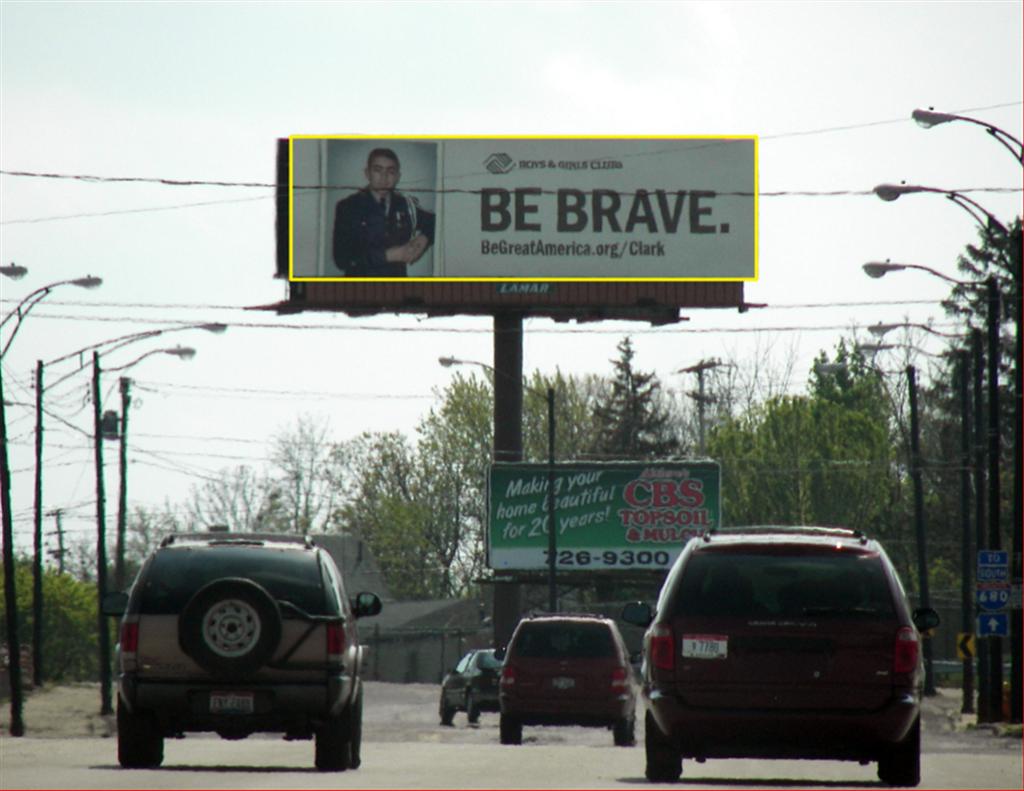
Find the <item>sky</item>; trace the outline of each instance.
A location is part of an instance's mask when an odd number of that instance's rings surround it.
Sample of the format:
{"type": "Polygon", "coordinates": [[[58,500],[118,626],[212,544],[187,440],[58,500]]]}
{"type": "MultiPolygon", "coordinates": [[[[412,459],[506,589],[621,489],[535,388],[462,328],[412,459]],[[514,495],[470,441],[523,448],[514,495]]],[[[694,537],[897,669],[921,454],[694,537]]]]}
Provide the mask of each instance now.
{"type": "MultiPolygon", "coordinates": [[[[311,313],[285,317],[248,308],[282,301],[288,285],[274,277],[274,202],[269,188],[169,185],[13,175],[28,173],[272,183],[276,138],[295,134],[520,135],[759,135],[759,280],[745,285],[745,300],[764,309],[683,311],[690,321],[663,328],[621,321],[579,325],[532,318],[524,324],[524,371],[608,374],[621,337],[632,336],[638,365],[681,394],[694,387],[693,377],[673,373],[708,357],[793,370],[791,392],[801,391],[814,356],[876,322],[928,322],[951,331],[938,303],[948,292],[943,282],[918,271],[869,280],[860,265],[875,260],[922,264],[955,276],[956,255],[977,237],[973,220],[939,195],[911,195],[887,204],[870,193],[875,184],[902,181],[946,189],[1005,190],[967,193],[1006,223],[1021,212],[1021,167],[978,126],[958,122],[923,131],[909,117],[917,107],[969,115],[1022,137],[1022,6],[1020,2],[330,3],[166,2],[72,3],[3,1],[0,13],[0,259],[29,269],[21,281],[1,280],[3,316],[37,287],[90,274],[104,279],[99,290],[57,287],[23,321],[3,326],[3,343],[18,326],[3,364],[17,546],[30,547],[33,526],[34,365],[128,333],[210,322],[230,325],[222,336],[189,329],[134,344],[102,358],[109,370],[153,350],[187,344],[198,352],[190,362],[155,353],[131,368],[134,402],[129,423],[129,504],[177,504],[222,467],[266,464],[269,438],[307,415],[326,422],[337,441],[368,431],[412,432],[454,373],[436,363],[441,355],[492,363],[491,320],[481,317],[363,316],[311,313]]],[[[90,540],[96,529],[88,369],[46,392],[45,510],[64,509],[67,535],[90,540]]],[[[117,501],[117,443],[106,443],[107,512],[112,527],[117,501]]],[[[103,409],[119,409],[116,372],[103,377],[103,409]]],[[[49,383],[78,368],[74,359],[46,368],[49,383]]],[[[924,335],[916,341],[936,351],[937,342],[924,335]]]]}

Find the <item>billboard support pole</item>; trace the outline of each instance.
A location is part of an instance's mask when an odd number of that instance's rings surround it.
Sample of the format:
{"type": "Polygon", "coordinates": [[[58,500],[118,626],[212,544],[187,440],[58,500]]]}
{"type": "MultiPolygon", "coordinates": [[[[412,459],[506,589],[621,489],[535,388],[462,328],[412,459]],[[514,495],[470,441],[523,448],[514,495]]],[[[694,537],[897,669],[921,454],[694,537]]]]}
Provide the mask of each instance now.
{"type": "MultiPolygon", "coordinates": [[[[521,313],[495,313],[494,318],[493,342],[494,362],[494,433],[493,460],[497,462],[513,462],[522,460],[522,326],[523,318],[521,313]]],[[[520,587],[518,583],[501,582],[495,585],[493,611],[494,647],[499,648],[507,644],[519,619],[520,611],[520,587]]]]}

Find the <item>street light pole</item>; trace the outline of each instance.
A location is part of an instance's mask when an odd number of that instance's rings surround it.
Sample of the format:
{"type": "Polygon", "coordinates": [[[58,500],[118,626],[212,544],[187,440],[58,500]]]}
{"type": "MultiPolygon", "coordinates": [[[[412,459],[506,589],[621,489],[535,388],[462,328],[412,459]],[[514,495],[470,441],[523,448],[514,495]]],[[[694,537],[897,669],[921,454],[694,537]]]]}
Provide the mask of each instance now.
{"type": "MultiPolygon", "coordinates": [[[[985,457],[986,450],[983,387],[985,365],[984,354],[984,338],[981,329],[974,328],[971,333],[972,367],[972,398],[974,406],[973,440],[974,444],[974,461],[973,465],[975,500],[975,547],[980,550],[986,543],[986,499],[984,495],[986,484],[986,474],[985,457]]],[[[977,718],[979,722],[992,721],[989,709],[988,641],[978,639],[976,643],[977,654],[978,684],[977,718]]],[[[980,606],[975,608],[976,616],[981,614],[980,606]]]]}
{"type": "Polygon", "coordinates": [[[557,568],[557,532],[555,498],[555,390],[550,386],[547,390],[548,424],[548,480],[547,503],[548,529],[548,556],[549,611],[553,613],[558,611],[557,586],[556,572],[557,568]]]}
{"type": "MultiPolygon", "coordinates": [[[[987,549],[1001,550],[1000,511],[1000,439],[999,434],[1000,400],[998,374],[1000,354],[999,344],[1000,308],[1000,296],[995,278],[990,276],[986,283],[988,308],[987,323],[988,379],[989,400],[988,411],[988,482],[989,504],[988,510],[989,526],[987,549]]],[[[988,681],[989,713],[995,721],[1002,721],[1002,639],[994,636],[989,638],[989,676],[988,681]]],[[[1020,524],[1014,527],[1020,531],[1020,524]]]]}
{"type": "MultiPolygon", "coordinates": [[[[926,556],[926,535],[924,522],[923,487],[921,471],[920,440],[916,380],[916,369],[909,364],[906,368],[911,426],[911,471],[914,501],[914,516],[919,588],[919,606],[925,608],[930,607],[930,598],[927,561],[926,556]]],[[[936,695],[933,667],[932,646],[930,638],[923,639],[923,650],[925,669],[924,694],[931,696],[936,695]]]]}
{"type": "MultiPolygon", "coordinates": [[[[6,404],[3,391],[3,373],[0,365],[0,528],[2,532],[2,562],[4,574],[5,618],[8,656],[8,675],[11,699],[9,733],[16,737],[23,736],[25,731],[23,716],[23,687],[21,669],[21,646],[18,629],[17,592],[16,588],[11,490],[11,475],[9,463],[6,417],[6,404]]],[[[92,289],[102,284],[101,278],[88,277],[58,281],[36,289],[23,298],[7,316],[0,320],[0,329],[16,316],[17,320],[7,340],[0,349],[0,360],[5,355],[29,312],[56,288],[63,285],[72,285],[92,289]]],[[[6,266],[0,266],[0,275],[18,280],[28,272],[26,268],[13,263],[6,266]]]]}
{"type": "Polygon", "coordinates": [[[43,578],[42,492],[43,413],[42,408],[43,378],[43,362],[39,360],[36,367],[36,426],[35,447],[36,461],[34,494],[33,569],[33,628],[32,632],[33,686],[40,687],[43,682],[42,664],[43,660],[43,578]]]}
{"type": "Polygon", "coordinates": [[[6,639],[8,651],[8,673],[11,699],[9,733],[15,737],[24,736],[23,701],[16,593],[10,484],[10,472],[8,456],[8,443],[2,373],[0,373],[0,504],[2,512],[4,589],[5,601],[6,639]]]}
{"type": "MultiPolygon", "coordinates": [[[[972,569],[970,531],[970,433],[969,410],[969,356],[967,351],[961,349],[957,354],[956,377],[960,406],[960,510],[961,532],[961,631],[965,634],[973,633],[972,569]]],[[[962,713],[974,713],[974,666],[972,657],[966,656],[962,662],[962,713]]]]}
{"type": "MultiPolygon", "coordinates": [[[[555,491],[555,439],[556,433],[555,390],[552,386],[546,389],[548,451],[548,481],[546,501],[546,514],[548,525],[547,567],[548,577],[548,600],[550,612],[558,612],[557,579],[557,515],[555,491]]],[[[456,365],[475,365],[491,372],[497,380],[500,372],[491,366],[478,361],[464,360],[446,356],[438,360],[443,367],[450,367],[456,365]]],[[[523,384],[520,376],[521,387],[536,395],[540,395],[540,391],[523,384]]]]}

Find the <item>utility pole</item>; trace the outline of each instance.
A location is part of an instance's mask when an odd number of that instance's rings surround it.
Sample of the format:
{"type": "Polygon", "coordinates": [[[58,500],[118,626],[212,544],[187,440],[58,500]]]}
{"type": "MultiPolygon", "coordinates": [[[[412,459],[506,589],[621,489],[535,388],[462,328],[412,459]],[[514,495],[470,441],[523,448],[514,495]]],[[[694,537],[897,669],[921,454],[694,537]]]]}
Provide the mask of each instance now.
{"type": "Polygon", "coordinates": [[[1021,332],[1022,310],[1022,276],[1024,272],[1024,242],[1020,223],[1010,237],[1010,260],[1012,271],[1012,294],[1015,323],[1014,380],[1014,464],[1011,575],[1013,591],[1010,619],[1010,641],[1011,663],[1010,688],[1010,722],[1018,723],[1022,722],[1022,652],[1024,648],[1024,635],[1021,608],[1023,542],[1021,504],[1023,497],[1022,489],[1022,419],[1022,359],[1024,355],[1021,332]]]}
{"type": "MultiPolygon", "coordinates": [[[[923,487],[920,452],[920,435],[917,398],[916,373],[915,367],[909,364],[906,368],[910,409],[911,433],[911,474],[913,487],[915,532],[917,548],[917,557],[919,592],[919,606],[925,608],[930,607],[928,568],[926,554],[926,536],[923,511],[923,487]]],[[[929,696],[937,694],[934,679],[932,649],[932,643],[929,636],[924,636],[922,643],[925,669],[924,694],[929,696]]]]}
{"type": "MultiPolygon", "coordinates": [[[[989,404],[988,421],[988,452],[989,534],[986,549],[998,551],[1002,547],[1000,524],[1000,442],[999,431],[1000,401],[998,372],[1000,355],[1000,295],[995,277],[989,276],[986,284],[988,305],[987,316],[988,373],[989,404]]],[[[1002,721],[1002,641],[1000,637],[989,637],[989,715],[993,721],[1002,721]]]]}
{"type": "Polygon", "coordinates": [[[106,549],[105,500],[103,465],[103,439],[101,415],[100,360],[98,352],[93,351],[93,393],[96,479],[97,549],[97,622],[101,708],[100,713],[104,715],[113,713],[111,694],[111,674],[109,633],[107,617],[103,612],[102,604],[106,591],[107,555],[106,549]]]}
{"type": "Polygon", "coordinates": [[[698,390],[688,394],[697,401],[698,414],[699,451],[702,457],[706,453],[705,430],[705,404],[712,399],[705,395],[705,372],[714,368],[724,365],[719,359],[707,359],[686,368],[680,369],[674,373],[696,373],[698,381],[698,390]]]}
{"type": "MultiPolygon", "coordinates": [[[[984,495],[986,490],[985,441],[986,433],[984,413],[983,384],[985,366],[983,332],[979,329],[974,329],[971,334],[972,356],[972,396],[974,407],[974,460],[975,530],[975,545],[978,550],[986,545],[986,499],[984,495]]],[[[978,683],[977,717],[979,722],[991,722],[990,708],[988,651],[990,642],[986,639],[976,639],[978,683]]],[[[976,616],[981,615],[980,604],[975,609],[976,616]]]]}
{"type": "Polygon", "coordinates": [[[62,509],[55,509],[45,515],[55,517],[55,529],[58,541],[58,549],[54,551],[50,553],[58,559],[58,574],[65,574],[65,549],[64,536],[62,524],[62,509]]]}
{"type": "Polygon", "coordinates": [[[122,410],[121,415],[119,474],[120,481],[117,529],[117,548],[115,564],[115,590],[120,591],[125,590],[125,578],[124,569],[126,532],[127,486],[127,436],[129,409],[131,401],[130,391],[131,381],[130,377],[119,377],[122,410]]]}
{"type": "Polygon", "coordinates": [[[23,707],[23,696],[20,659],[21,655],[18,625],[13,538],[12,504],[10,490],[10,472],[8,454],[8,444],[2,370],[0,370],[0,521],[2,525],[3,540],[2,555],[4,578],[6,636],[8,652],[8,672],[10,688],[10,720],[9,731],[12,737],[24,736],[23,707]]]}
{"type": "MultiPolygon", "coordinates": [[[[970,438],[968,378],[969,374],[969,356],[967,351],[962,350],[957,353],[956,376],[960,407],[961,436],[960,473],[961,567],[961,632],[965,634],[973,633],[972,561],[970,527],[970,438]]],[[[974,657],[966,657],[962,663],[962,713],[974,713],[974,657]]]]}
{"type": "Polygon", "coordinates": [[[33,555],[33,599],[32,658],[33,684],[36,688],[43,684],[42,664],[43,660],[43,581],[42,492],[43,420],[43,362],[38,359],[36,369],[36,399],[35,468],[33,555]]]}

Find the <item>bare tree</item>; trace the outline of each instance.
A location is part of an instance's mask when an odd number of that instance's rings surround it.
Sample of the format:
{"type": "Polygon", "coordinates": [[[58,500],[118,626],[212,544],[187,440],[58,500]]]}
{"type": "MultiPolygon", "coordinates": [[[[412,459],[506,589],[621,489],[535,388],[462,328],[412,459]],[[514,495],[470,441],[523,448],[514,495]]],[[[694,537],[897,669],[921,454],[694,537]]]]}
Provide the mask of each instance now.
{"type": "Polygon", "coordinates": [[[329,470],[333,445],[329,437],[329,423],[327,419],[301,415],[294,426],[277,434],[272,441],[271,458],[275,467],[271,474],[274,481],[274,492],[277,498],[277,506],[290,522],[289,530],[305,535],[311,532],[323,532],[327,527],[336,499],[329,470]]]}

